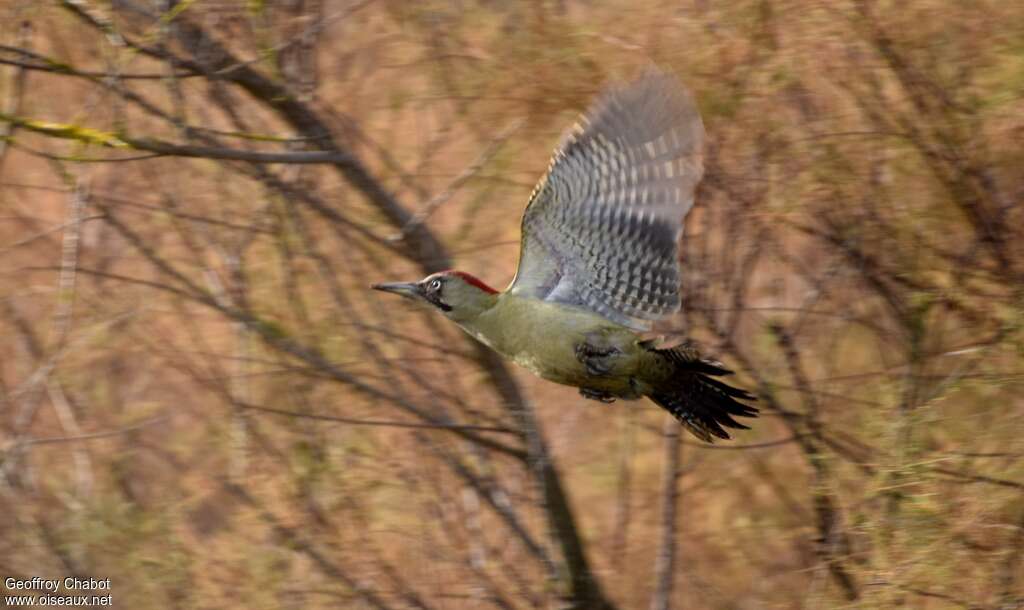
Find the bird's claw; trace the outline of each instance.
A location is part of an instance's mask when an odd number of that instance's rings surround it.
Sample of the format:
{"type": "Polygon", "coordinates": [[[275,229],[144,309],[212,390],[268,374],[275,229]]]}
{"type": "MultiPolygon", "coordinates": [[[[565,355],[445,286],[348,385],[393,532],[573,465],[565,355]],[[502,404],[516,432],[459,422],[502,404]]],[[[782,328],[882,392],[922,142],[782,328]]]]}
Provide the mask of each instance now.
{"type": "Polygon", "coordinates": [[[615,402],[616,397],[607,392],[582,387],[578,389],[581,396],[587,399],[596,400],[603,403],[608,404],[615,402]]]}

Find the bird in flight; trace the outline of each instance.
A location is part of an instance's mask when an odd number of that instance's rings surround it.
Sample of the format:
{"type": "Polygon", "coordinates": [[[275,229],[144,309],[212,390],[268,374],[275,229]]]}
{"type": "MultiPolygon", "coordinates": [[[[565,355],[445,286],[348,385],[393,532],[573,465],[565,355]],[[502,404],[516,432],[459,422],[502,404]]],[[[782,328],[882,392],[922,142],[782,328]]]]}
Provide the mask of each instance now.
{"type": "Polygon", "coordinates": [[[522,219],[520,257],[516,276],[506,290],[499,292],[468,273],[452,270],[437,272],[417,282],[375,284],[375,289],[405,296],[436,310],[483,343],[546,380],[579,388],[581,396],[605,402],[648,398],[669,412],[694,435],[705,441],[730,438],[725,428],[748,428],[733,417],[754,417],[758,410],[746,403],[755,397],[720,380],[732,372],[687,345],[663,349],[642,336],[655,322],[676,313],[680,307],[678,246],[684,218],[694,203],[694,194],[703,172],[703,124],[693,99],[675,77],[651,68],[635,81],[608,89],[568,132],[552,157],[548,171],[533,191],[522,219]]]}

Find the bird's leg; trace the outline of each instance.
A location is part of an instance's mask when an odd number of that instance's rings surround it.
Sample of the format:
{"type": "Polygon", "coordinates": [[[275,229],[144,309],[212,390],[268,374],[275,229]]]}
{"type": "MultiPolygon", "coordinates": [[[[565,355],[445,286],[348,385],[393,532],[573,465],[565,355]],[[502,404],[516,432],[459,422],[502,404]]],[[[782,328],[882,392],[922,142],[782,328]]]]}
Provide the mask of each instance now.
{"type": "Polygon", "coordinates": [[[609,404],[615,402],[616,398],[615,396],[607,392],[602,391],[589,388],[584,388],[582,387],[578,389],[581,396],[587,399],[596,400],[603,403],[609,404]]]}
{"type": "Polygon", "coordinates": [[[606,376],[610,374],[612,369],[614,357],[621,353],[619,349],[614,347],[599,347],[585,341],[575,345],[575,354],[577,358],[585,367],[588,374],[595,376],[606,376]]]}

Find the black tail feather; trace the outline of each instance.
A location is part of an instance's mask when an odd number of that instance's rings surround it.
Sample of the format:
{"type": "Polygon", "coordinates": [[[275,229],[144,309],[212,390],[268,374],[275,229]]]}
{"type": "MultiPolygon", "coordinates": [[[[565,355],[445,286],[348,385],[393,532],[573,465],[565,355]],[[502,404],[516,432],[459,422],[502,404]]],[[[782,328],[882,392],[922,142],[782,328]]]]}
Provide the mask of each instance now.
{"type": "Polygon", "coordinates": [[[759,409],[738,401],[752,401],[757,399],[745,390],[731,386],[708,375],[721,376],[733,373],[719,363],[703,359],[693,350],[667,350],[653,350],[663,355],[676,365],[677,373],[673,379],[650,395],[654,402],[668,411],[692,433],[703,441],[712,442],[714,437],[729,439],[729,433],[723,428],[750,429],[732,417],[756,417],[759,409]]]}

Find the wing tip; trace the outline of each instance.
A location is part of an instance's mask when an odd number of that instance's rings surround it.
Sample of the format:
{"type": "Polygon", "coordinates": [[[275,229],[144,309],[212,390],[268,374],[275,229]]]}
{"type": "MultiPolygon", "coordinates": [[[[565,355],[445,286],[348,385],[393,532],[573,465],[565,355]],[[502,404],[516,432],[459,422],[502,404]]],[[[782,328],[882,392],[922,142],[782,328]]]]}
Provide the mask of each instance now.
{"type": "Polygon", "coordinates": [[[631,126],[640,129],[635,133],[642,139],[632,144],[644,144],[678,127],[683,127],[676,142],[682,154],[702,156],[705,131],[699,108],[691,91],[674,73],[655,64],[649,64],[633,78],[612,83],[584,115],[589,125],[599,125],[606,114],[615,113],[616,107],[636,109],[632,115],[643,117],[642,121],[634,122],[631,126]]]}

